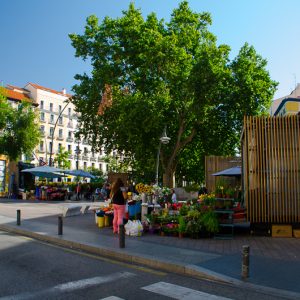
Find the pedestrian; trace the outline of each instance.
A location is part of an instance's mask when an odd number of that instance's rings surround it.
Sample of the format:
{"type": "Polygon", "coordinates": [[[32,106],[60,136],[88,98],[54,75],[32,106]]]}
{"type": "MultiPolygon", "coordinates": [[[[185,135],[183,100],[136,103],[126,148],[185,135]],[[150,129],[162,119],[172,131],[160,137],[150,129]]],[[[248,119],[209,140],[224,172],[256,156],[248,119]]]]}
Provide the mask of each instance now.
{"type": "Polygon", "coordinates": [[[171,192],[172,193],[171,196],[172,203],[177,203],[177,197],[174,189],[172,189],[171,192]]]}
{"type": "Polygon", "coordinates": [[[122,225],[126,207],[127,194],[126,189],[123,182],[119,177],[113,184],[111,189],[110,196],[112,200],[114,212],[113,227],[113,232],[114,234],[119,233],[119,225],[122,225]]]}
{"type": "Polygon", "coordinates": [[[81,191],[82,193],[81,186],[81,182],[78,182],[78,184],[76,188],[76,200],[79,201],[81,197],[81,191]]]}
{"type": "Polygon", "coordinates": [[[100,199],[102,200],[106,200],[108,199],[109,195],[107,195],[106,184],[104,184],[101,189],[100,192],[100,199]]]}
{"type": "Polygon", "coordinates": [[[111,187],[109,183],[106,183],[105,185],[106,195],[108,199],[110,196],[111,191],[111,187]]]}

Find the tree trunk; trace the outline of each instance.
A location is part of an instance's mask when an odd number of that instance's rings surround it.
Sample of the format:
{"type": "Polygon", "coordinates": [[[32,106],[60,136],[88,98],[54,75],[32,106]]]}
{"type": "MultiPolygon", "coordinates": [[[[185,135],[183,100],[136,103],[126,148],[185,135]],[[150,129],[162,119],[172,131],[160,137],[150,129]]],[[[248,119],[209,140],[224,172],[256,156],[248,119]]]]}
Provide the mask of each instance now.
{"type": "Polygon", "coordinates": [[[171,168],[167,169],[166,169],[163,175],[163,186],[170,187],[168,188],[173,188],[174,186],[174,176],[175,170],[174,170],[171,168]]]}

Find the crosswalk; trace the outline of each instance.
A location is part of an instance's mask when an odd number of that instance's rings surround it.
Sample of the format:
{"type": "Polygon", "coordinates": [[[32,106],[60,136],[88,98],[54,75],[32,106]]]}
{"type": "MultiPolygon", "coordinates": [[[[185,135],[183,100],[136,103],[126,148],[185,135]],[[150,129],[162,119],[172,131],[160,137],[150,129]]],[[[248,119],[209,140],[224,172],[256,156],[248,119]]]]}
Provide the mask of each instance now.
{"type": "MultiPolygon", "coordinates": [[[[159,282],[140,288],[143,290],[174,299],[185,300],[233,300],[230,298],[228,298],[207,293],[177,285],[165,282],[159,282]]],[[[98,299],[101,300],[127,300],[116,296],[111,296],[109,297],[98,299]]]]}
{"type": "MultiPolygon", "coordinates": [[[[102,284],[131,278],[137,275],[130,272],[117,272],[104,276],[100,276],[74,281],[67,282],[42,290],[33,292],[27,292],[8,296],[0,297],[0,300],[15,300],[38,299],[47,298],[47,296],[54,296],[69,292],[75,292],[82,289],[90,288],[94,286],[96,287],[102,284]]],[[[151,293],[167,297],[171,299],[190,300],[232,300],[232,299],[223,297],[188,288],[178,285],[161,281],[140,288],[138,288],[146,293],[151,293]]],[[[116,296],[112,295],[107,297],[98,300],[127,300],[116,296]]],[[[152,296],[147,295],[147,299],[152,296]]]]}

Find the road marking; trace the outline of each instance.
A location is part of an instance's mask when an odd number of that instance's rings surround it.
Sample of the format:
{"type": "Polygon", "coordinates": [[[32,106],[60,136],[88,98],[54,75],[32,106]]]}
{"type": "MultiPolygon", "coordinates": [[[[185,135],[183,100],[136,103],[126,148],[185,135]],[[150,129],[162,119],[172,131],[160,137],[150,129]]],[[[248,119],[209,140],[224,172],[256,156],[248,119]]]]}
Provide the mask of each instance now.
{"type": "Polygon", "coordinates": [[[111,296],[109,297],[98,299],[101,300],[123,300],[125,299],[121,298],[115,296],[111,296]]]}
{"type": "Polygon", "coordinates": [[[49,295],[50,294],[56,294],[64,292],[68,292],[77,290],[101,284],[131,277],[136,276],[135,274],[128,272],[119,272],[104,276],[99,276],[91,278],[74,281],[61,284],[55,286],[41,291],[33,292],[28,292],[20,294],[1,297],[0,300],[22,300],[36,298],[41,298],[49,295]]]}
{"type": "Polygon", "coordinates": [[[184,287],[177,285],[164,282],[159,282],[148,286],[142,287],[142,289],[158,294],[169,297],[174,299],[187,300],[232,300],[232,299],[214,295],[184,287]]]}

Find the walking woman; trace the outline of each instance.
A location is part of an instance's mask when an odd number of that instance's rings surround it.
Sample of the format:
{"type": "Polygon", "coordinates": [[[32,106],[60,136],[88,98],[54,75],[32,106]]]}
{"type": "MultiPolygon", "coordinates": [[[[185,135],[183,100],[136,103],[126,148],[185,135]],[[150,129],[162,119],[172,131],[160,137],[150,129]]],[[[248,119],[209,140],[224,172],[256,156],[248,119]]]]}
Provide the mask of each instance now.
{"type": "Polygon", "coordinates": [[[110,197],[112,200],[114,211],[113,228],[113,232],[115,233],[119,233],[119,225],[123,224],[123,219],[125,212],[127,195],[126,188],[125,190],[124,184],[120,178],[119,178],[113,183],[110,195],[110,197]]]}

